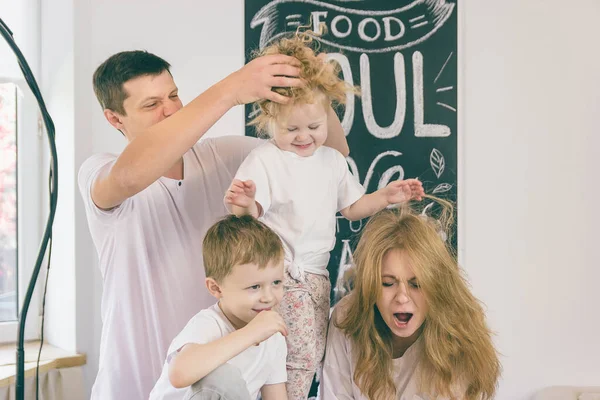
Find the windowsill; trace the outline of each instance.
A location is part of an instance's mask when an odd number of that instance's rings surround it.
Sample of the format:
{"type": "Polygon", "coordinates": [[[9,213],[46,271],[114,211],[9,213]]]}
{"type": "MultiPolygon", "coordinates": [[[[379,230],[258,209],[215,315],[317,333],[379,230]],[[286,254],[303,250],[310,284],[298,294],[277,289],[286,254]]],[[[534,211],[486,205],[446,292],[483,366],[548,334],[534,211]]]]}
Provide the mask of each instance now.
{"type": "MultiPolygon", "coordinates": [[[[48,344],[44,343],[40,360],[39,369],[39,373],[42,374],[54,369],[82,366],[86,364],[86,355],[67,351],[48,344]]],[[[0,387],[5,387],[14,383],[16,376],[16,344],[4,344],[0,346],[0,387]]],[[[37,358],[39,349],[40,341],[31,341],[24,344],[25,356],[25,378],[35,376],[37,358]]]]}

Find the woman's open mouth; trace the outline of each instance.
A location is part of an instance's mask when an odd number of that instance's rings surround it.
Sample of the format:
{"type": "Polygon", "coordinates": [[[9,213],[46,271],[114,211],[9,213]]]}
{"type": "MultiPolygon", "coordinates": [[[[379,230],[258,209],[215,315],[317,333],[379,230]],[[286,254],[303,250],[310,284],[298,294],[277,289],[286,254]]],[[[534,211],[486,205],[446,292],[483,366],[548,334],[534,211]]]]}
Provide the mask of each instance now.
{"type": "Polygon", "coordinates": [[[408,324],[413,315],[412,313],[394,313],[394,321],[397,327],[402,328],[406,327],[408,324]]]}

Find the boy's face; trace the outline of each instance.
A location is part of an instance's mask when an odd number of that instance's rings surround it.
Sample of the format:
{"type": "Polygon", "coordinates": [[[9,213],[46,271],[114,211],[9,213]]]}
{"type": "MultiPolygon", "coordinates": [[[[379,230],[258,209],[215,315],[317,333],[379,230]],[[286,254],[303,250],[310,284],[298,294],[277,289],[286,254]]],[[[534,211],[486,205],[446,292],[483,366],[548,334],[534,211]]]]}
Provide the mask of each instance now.
{"type": "Polygon", "coordinates": [[[219,299],[222,310],[236,329],[242,328],[262,311],[271,309],[279,303],[283,295],[283,279],[284,275],[283,260],[270,263],[264,268],[260,269],[253,263],[234,266],[232,271],[219,285],[211,278],[207,278],[207,287],[212,294],[219,299]]]}
{"type": "Polygon", "coordinates": [[[126,115],[119,114],[110,110],[105,110],[105,116],[113,126],[123,132],[129,141],[133,140],[139,133],[172,115],[183,107],[178,95],[178,89],[169,71],[164,71],[160,74],[139,76],[124,83],[123,88],[128,95],[123,104],[126,115]]]}
{"type": "Polygon", "coordinates": [[[288,118],[283,125],[277,124],[274,126],[273,138],[277,146],[284,151],[289,151],[303,157],[308,157],[313,155],[316,149],[323,145],[327,137],[328,129],[327,131],[328,118],[327,111],[322,101],[317,101],[314,103],[292,105],[288,118]]]}

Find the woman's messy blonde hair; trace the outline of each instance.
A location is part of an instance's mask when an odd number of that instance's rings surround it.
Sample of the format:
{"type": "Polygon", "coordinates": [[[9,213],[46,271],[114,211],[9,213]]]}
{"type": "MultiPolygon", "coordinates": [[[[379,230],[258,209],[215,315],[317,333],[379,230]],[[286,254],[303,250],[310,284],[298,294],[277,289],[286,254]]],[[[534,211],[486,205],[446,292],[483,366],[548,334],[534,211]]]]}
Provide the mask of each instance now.
{"type": "Polygon", "coordinates": [[[472,294],[458,264],[453,250],[449,243],[443,239],[443,232],[450,232],[452,220],[452,205],[446,201],[427,196],[441,206],[440,216],[435,219],[422,215],[416,210],[407,206],[396,210],[385,210],[372,217],[366,225],[354,254],[355,270],[353,276],[354,289],[344,300],[344,310],[334,323],[352,340],[355,363],[354,381],[367,398],[376,400],[396,398],[396,389],[392,376],[392,333],[383,320],[375,303],[382,292],[382,264],[385,254],[394,249],[400,249],[409,257],[413,271],[421,288],[429,310],[422,328],[423,353],[418,366],[420,391],[435,398],[439,396],[452,399],[493,399],[501,368],[481,304],[472,294]]]}
{"type": "Polygon", "coordinates": [[[257,116],[248,124],[255,126],[258,134],[272,136],[273,123],[282,124],[287,117],[291,108],[295,104],[311,104],[321,101],[326,109],[333,103],[337,105],[345,104],[347,93],[358,94],[358,89],[347,83],[339,77],[340,68],[337,63],[328,62],[317,54],[319,43],[312,37],[316,35],[313,31],[303,31],[299,30],[291,37],[283,38],[255,53],[254,57],[279,54],[295,57],[301,63],[299,77],[305,81],[305,85],[301,87],[278,87],[271,90],[292,99],[287,105],[281,104],[264,99],[256,102],[252,114],[257,116]]]}

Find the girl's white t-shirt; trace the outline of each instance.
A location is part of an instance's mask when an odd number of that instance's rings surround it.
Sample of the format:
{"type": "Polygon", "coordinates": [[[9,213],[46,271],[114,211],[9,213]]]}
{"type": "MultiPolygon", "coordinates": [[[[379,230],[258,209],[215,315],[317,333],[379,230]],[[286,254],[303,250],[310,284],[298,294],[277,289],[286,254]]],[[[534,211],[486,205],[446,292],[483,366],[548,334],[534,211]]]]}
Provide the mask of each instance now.
{"type": "Polygon", "coordinates": [[[336,239],[336,213],[352,204],[362,197],[365,191],[362,186],[350,171],[343,155],[336,150],[323,146],[319,147],[311,157],[303,157],[291,152],[279,149],[272,141],[268,141],[251,152],[237,171],[236,178],[242,180],[253,180],[256,185],[256,200],[263,209],[262,221],[280,236],[284,244],[287,269],[296,280],[305,272],[328,276],[327,267],[330,251],[334,248],[336,239]]]}

